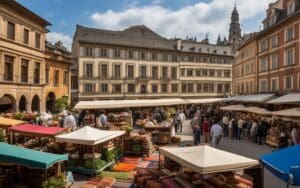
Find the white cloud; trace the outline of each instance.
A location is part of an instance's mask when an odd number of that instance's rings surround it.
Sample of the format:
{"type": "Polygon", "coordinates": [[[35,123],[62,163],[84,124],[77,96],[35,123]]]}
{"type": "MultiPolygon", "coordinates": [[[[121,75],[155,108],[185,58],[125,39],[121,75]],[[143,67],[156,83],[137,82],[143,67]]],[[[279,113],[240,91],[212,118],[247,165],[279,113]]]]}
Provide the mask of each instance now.
{"type": "MultiPolygon", "coordinates": [[[[230,20],[232,10],[234,6],[234,1],[230,0],[213,0],[208,2],[200,2],[193,5],[186,6],[176,10],[165,8],[158,4],[153,4],[146,6],[134,6],[118,12],[109,10],[103,13],[99,12],[94,12],[90,17],[96,27],[107,29],[120,30],[132,25],[144,24],[165,37],[184,37],[188,36],[192,37],[195,36],[203,38],[207,32],[214,41],[220,32],[222,36],[227,36],[230,20]]],[[[238,10],[240,14],[240,20],[245,26],[244,20],[251,21],[251,18],[263,14],[268,6],[268,4],[273,0],[240,0],[237,4],[238,10]]],[[[256,30],[260,23],[256,23],[257,27],[252,30],[256,30]]],[[[161,2],[156,0],[155,0],[152,2],[161,2]]]]}
{"type": "Polygon", "coordinates": [[[69,36],[63,33],[53,32],[49,32],[51,33],[48,33],[46,37],[48,41],[52,42],[53,44],[57,42],[57,41],[61,41],[65,47],[67,47],[68,50],[71,50],[72,41],[72,37],[69,36]]]}

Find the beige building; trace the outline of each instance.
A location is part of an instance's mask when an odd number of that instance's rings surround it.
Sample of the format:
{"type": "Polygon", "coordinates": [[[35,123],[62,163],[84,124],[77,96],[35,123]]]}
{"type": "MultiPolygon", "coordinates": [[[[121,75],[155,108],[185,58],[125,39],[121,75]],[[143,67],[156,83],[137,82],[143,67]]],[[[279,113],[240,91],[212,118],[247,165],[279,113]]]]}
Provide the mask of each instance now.
{"type": "Polygon", "coordinates": [[[0,3],[0,79],[0,112],[11,111],[44,111],[45,107],[44,102],[43,87],[45,83],[45,58],[44,60],[45,37],[49,23],[45,20],[16,2],[12,0],[1,0],[0,3]]]}
{"type": "Polygon", "coordinates": [[[43,98],[45,98],[46,111],[52,111],[53,113],[54,108],[55,100],[64,96],[68,97],[70,102],[70,79],[71,57],[71,53],[63,45],[59,40],[57,43],[53,44],[46,42],[46,46],[45,55],[46,59],[45,80],[46,85],[44,88],[44,94],[43,98]]]}
{"type": "Polygon", "coordinates": [[[82,26],[78,26],[74,35],[72,49],[72,57],[78,65],[79,77],[79,100],[124,99],[173,97],[193,98],[222,97],[231,93],[232,69],[233,56],[231,52],[231,47],[212,45],[206,42],[198,42],[193,40],[167,39],[162,37],[145,26],[134,26],[122,31],[111,31],[99,29],[87,28],[82,26]]]}
{"type": "Polygon", "coordinates": [[[253,36],[237,49],[237,51],[235,61],[233,65],[233,94],[236,95],[256,94],[257,92],[257,45],[256,34],[253,35],[253,36]]]}

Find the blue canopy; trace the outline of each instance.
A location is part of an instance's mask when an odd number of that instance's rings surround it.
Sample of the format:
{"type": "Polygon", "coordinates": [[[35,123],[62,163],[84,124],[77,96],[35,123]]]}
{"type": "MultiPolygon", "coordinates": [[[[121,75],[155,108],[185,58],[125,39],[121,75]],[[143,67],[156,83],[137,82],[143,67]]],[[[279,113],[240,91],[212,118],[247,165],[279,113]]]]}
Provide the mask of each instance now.
{"type": "Polygon", "coordinates": [[[276,151],[272,153],[264,155],[260,158],[262,165],[266,168],[277,177],[280,179],[293,185],[300,185],[300,145],[296,146],[294,146],[276,151]]]}
{"type": "Polygon", "coordinates": [[[50,153],[42,152],[30,149],[18,147],[16,146],[3,143],[0,142],[0,161],[3,162],[18,164],[27,166],[31,168],[37,168],[46,169],[50,167],[54,164],[58,162],[68,160],[68,156],[66,155],[59,155],[50,153]]]}

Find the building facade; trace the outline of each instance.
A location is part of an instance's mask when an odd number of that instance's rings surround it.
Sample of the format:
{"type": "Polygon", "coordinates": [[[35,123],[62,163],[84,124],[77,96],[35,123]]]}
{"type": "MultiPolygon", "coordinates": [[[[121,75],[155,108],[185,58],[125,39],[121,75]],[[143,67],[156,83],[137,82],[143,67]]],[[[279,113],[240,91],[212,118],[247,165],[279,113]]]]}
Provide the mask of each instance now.
{"type": "Polygon", "coordinates": [[[162,37],[145,26],[134,26],[122,31],[111,31],[99,29],[88,28],[81,26],[77,26],[72,45],[72,56],[78,67],[79,85],[79,100],[90,100],[151,98],[172,97],[194,98],[205,97],[222,97],[231,93],[232,67],[233,57],[230,46],[220,46],[208,44],[207,42],[198,42],[193,40],[167,39],[162,37]]]}
{"type": "Polygon", "coordinates": [[[245,42],[245,44],[240,46],[237,50],[234,63],[233,66],[233,95],[245,95],[256,94],[257,92],[257,45],[256,34],[254,34],[249,40],[245,42]]]}
{"type": "Polygon", "coordinates": [[[53,44],[46,42],[45,57],[46,68],[45,69],[45,82],[46,84],[44,88],[43,97],[46,101],[45,102],[45,107],[46,111],[54,112],[54,108],[55,100],[64,96],[68,97],[70,102],[70,79],[71,57],[71,53],[63,45],[59,40],[57,43],[53,44]]]}
{"type": "Polygon", "coordinates": [[[1,0],[0,3],[0,99],[0,112],[15,111],[44,111],[45,107],[44,105],[43,88],[45,84],[45,59],[44,57],[46,28],[49,24],[47,21],[27,9],[15,1],[7,0],[1,0]]]}
{"type": "Polygon", "coordinates": [[[258,55],[258,92],[261,93],[270,93],[268,92],[283,94],[289,92],[293,92],[300,91],[300,74],[299,53],[300,39],[299,41],[300,13],[300,0],[279,0],[274,3],[271,3],[267,12],[267,17],[263,22],[264,28],[257,37],[258,55]]]}

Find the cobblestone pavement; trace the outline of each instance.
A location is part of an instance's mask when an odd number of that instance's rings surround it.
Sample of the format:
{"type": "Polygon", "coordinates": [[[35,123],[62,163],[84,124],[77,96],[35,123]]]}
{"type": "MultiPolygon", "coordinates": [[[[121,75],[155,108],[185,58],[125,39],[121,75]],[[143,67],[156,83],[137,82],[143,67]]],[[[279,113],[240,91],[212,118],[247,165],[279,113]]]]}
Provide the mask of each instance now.
{"type": "MultiPolygon", "coordinates": [[[[267,145],[260,145],[254,144],[245,140],[234,140],[227,138],[222,138],[220,145],[220,149],[230,152],[245,156],[251,158],[255,159],[259,159],[261,155],[268,153],[270,153],[276,149],[271,147],[267,145]]],[[[264,169],[264,188],[285,188],[287,184],[283,182],[274,176],[266,169],[264,169]]],[[[178,133],[184,143],[192,143],[193,138],[192,133],[192,131],[190,125],[190,121],[186,121],[184,124],[183,131],[182,133],[178,133]]],[[[290,188],[297,188],[294,186],[290,186],[290,188]]]]}

